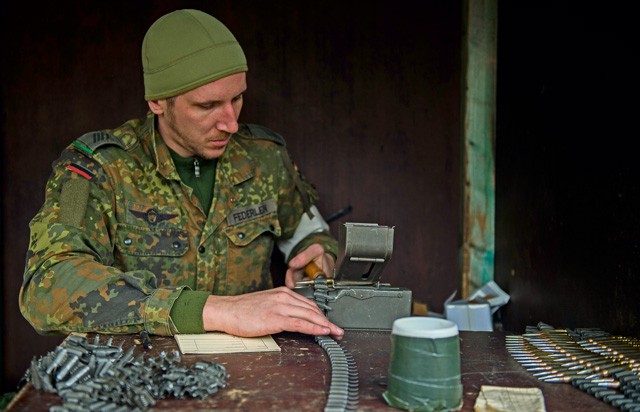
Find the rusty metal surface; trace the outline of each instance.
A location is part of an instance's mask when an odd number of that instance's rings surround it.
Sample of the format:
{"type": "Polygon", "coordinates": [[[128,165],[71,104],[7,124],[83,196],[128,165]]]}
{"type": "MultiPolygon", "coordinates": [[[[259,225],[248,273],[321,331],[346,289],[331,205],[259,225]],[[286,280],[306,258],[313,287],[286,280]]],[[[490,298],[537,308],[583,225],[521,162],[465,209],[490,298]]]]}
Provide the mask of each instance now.
{"type": "MultiPolygon", "coordinates": [[[[324,352],[314,341],[313,337],[290,333],[284,333],[273,336],[281,348],[281,352],[275,352],[215,355],[183,355],[183,361],[187,364],[204,359],[222,363],[230,373],[227,387],[208,399],[200,400],[160,400],[152,410],[157,411],[198,410],[322,411],[328,395],[331,373],[329,361],[324,352]]],[[[464,403],[461,411],[473,411],[473,405],[482,385],[490,385],[514,387],[537,387],[542,390],[548,411],[576,410],[585,411],[612,411],[617,410],[568,384],[552,384],[539,381],[525,370],[510,356],[505,347],[505,334],[501,332],[473,332],[461,331],[460,335],[461,361],[464,403]]],[[[354,356],[360,376],[360,396],[358,411],[398,411],[385,403],[381,395],[386,388],[386,377],[391,343],[389,332],[357,331],[347,331],[342,343],[354,356]]],[[[22,389],[8,410],[15,411],[48,411],[49,407],[60,403],[60,398],[55,395],[36,391],[29,385],[22,389]]],[[[178,348],[173,338],[153,337],[153,349],[147,352],[155,357],[162,351],[171,351],[178,348]]],[[[114,336],[114,345],[124,341],[125,347],[132,344],[137,336],[114,336]]],[[[144,350],[140,344],[136,349],[136,354],[144,350]]]]}

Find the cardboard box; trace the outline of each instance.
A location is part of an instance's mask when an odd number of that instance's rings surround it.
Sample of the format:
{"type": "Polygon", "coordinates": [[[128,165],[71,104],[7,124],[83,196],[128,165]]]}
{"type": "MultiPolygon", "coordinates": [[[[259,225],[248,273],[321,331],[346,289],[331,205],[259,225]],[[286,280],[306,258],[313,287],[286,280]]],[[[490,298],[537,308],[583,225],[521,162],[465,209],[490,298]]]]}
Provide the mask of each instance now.
{"type": "Polygon", "coordinates": [[[457,324],[459,330],[470,331],[493,331],[493,315],[498,309],[509,301],[510,296],[503,291],[494,281],[490,281],[480,289],[475,292],[466,300],[459,300],[453,301],[456,291],[445,302],[445,317],[457,324]]]}
{"type": "Polygon", "coordinates": [[[490,305],[492,314],[496,312],[500,307],[508,303],[510,296],[501,289],[494,281],[490,281],[471,295],[468,300],[471,301],[476,301],[480,300],[485,301],[490,305]]]}
{"type": "Polygon", "coordinates": [[[493,331],[492,317],[489,303],[471,303],[466,300],[458,300],[446,303],[445,310],[446,318],[457,324],[459,330],[468,331],[493,331]]]}

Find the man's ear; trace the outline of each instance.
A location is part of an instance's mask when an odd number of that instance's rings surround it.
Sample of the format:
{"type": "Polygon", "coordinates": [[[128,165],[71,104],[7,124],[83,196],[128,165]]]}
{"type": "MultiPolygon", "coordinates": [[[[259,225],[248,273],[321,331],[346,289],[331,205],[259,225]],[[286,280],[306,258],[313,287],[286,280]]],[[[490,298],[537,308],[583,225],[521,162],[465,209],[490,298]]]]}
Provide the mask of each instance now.
{"type": "Polygon", "coordinates": [[[164,114],[166,105],[166,99],[161,99],[163,100],[152,100],[148,101],[148,105],[150,109],[153,113],[157,115],[161,115],[164,114]]]}

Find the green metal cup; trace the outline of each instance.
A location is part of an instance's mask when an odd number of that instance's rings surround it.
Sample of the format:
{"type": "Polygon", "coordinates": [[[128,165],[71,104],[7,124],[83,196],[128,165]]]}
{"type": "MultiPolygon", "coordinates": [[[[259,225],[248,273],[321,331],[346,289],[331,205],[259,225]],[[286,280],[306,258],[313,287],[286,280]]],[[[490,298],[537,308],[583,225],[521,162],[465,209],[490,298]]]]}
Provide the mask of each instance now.
{"type": "Polygon", "coordinates": [[[453,411],[462,407],[462,386],[460,372],[460,357],[458,329],[455,323],[444,319],[417,316],[397,319],[393,324],[391,338],[391,351],[387,382],[387,389],[383,394],[384,399],[390,406],[411,411],[453,411]]]}

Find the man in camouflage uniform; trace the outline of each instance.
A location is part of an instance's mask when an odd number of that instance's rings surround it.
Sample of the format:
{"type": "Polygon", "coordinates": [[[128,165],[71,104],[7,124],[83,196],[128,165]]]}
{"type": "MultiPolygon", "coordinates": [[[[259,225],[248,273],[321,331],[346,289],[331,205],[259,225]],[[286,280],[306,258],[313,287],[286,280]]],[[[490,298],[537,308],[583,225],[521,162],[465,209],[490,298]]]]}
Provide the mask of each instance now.
{"type": "Polygon", "coordinates": [[[53,173],[46,186],[46,201],[30,225],[31,237],[20,301],[21,313],[42,334],[92,331],[106,333],[131,333],[143,330],[160,335],[222,331],[241,336],[257,336],[285,331],[341,337],[344,331],[328,321],[313,302],[290,290],[311,260],[332,274],[337,245],[313,203],[318,195],[294,168],[281,136],[261,126],[237,123],[246,87],[247,66],[244,53],[234,37],[220,21],[198,10],[179,10],[161,17],[149,28],[142,45],[145,91],[150,111],[146,118],[129,121],[117,128],[88,133],[73,142],[53,165],[53,173]],[[270,275],[270,257],[275,243],[287,258],[286,287],[273,288],[270,275]]]}

